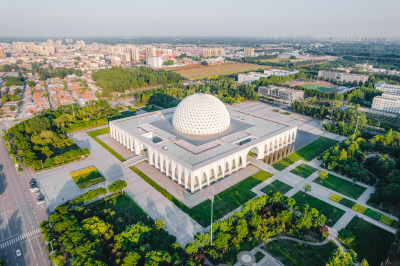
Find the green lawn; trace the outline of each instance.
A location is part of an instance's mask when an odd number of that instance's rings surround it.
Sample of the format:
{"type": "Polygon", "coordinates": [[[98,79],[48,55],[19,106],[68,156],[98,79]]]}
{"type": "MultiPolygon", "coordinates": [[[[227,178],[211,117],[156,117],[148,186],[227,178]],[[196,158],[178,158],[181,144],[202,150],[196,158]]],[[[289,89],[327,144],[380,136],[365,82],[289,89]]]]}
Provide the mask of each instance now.
{"type": "Polygon", "coordinates": [[[119,160],[122,162],[126,161],[125,160],[125,158],[124,158],[110,147],[98,138],[97,136],[105,134],[110,133],[110,128],[109,127],[105,128],[104,128],[88,132],[86,133],[102,146],[119,160]]]}
{"type": "Polygon", "coordinates": [[[342,198],[339,202],[341,204],[351,209],[355,203],[355,202],[350,200],[346,198],[342,198]]]}
{"type": "Polygon", "coordinates": [[[147,112],[151,112],[161,110],[153,105],[148,105],[142,108],[141,109],[147,112]]]}
{"type": "Polygon", "coordinates": [[[370,266],[371,265],[378,265],[385,260],[390,248],[390,246],[395,237],[395,235],[368,222],[364,220],[357,217],[354,217],[351,221],[345,228],[352,231],[355,236],[355,246],[354,251],[358,254],[358,258],[361,259],[366,258],[370,266]]]}
{"type": "Polygon", "coordinates": [[[336,88],[333,86],[326,86],[318,84],[313,84],[307,83],[299,86],[301,87],[309,89],[314,89],[319,90],[323,92],[331,91],[332,90],[336,88]]]}
{"type": "Polygon", "coordinates": [[[102,182],[106,181],[106,180],[94,166],[90,166],[90,167],[72,172],[69,174],[70,176],[78,186],[81,189],[83,189],[102,182]]]}
{"type": "Polygon", "coordinates": [[[264,193],[267,194],[273,193],[271,194],[273,194],[277,192],[284,194],[293,188],[293,187],[282,182],[278,180],[275,180],[270,184],[260,190],[264,193]]]}
{"type": "Polygon", "coordinates": [[[296,265],[302,266],[304,265],[321,266],[325,266],[330,257],[332,253],[337,247],[334,243],[330,242],[324,245],[320,246],[314,246],[301,244],[290,240],[277,240],[267,244],[264,250],[271,254],[274,257],[281,261],[285,265],[289,266],[296,265]]]}
{"type": "Polygon", "coordinates": [[[136,112],[133,112],[129,110],[127,111],[121,111],[120,114],[115,115],[110,117],[108,117],[108,121],[111,121],[124,118],[134,116],[136,115],[136,112]]]}
{"type": "Polygon", "coordinates": [[[312,196],[308,194],[303,195],[305,194],[302,192],[298,192],[291,198],[294,198],[297,203],[302,204],[306,204],[310,205],[310,207],[316,208],[320,213],[324,214],[327,218],[326,225],[331,226],[333,226],[341,217],[345,212],[344,211],[329,204],[312,196]]]}
{"type": "Polygon", "coordinates": [[[272,165],[275,169],[280,170],[282,170],[299,160],[309,161],[313,159],[326,150],[330,147],[337,143],[338,141],[324,137],[320,137],[320,138],[311,143],[307,145],[295,152],[273,164],[272,165]]]}
{"type": "Polygon", "coordinates": [[[318,170],[310,166],[305,164],[301,164],[292,170],[290,172],[299,176],[305,178],[309,177],[310,175],[317,171],[318,170]]]}
{"type": "MultiPolygon", "coordinates": [[[[249,190],[272,176],[272,174],[264,171],[260,171],[255,174],[216,195],[214,199],[214,211],[213,219],[218,220],[252,198],[257,195],[249,190]]],[[[178,200],[167,191],[164,189],[138,169],[132,166],[131,169],[168,199],[194,219],[200,224],[205,227],[210,225],[211,215],[211,201],[207,200],[192,208],[189,208],[178,200]]]]}
{"type": "Polygon", "coordinates": [[[328,188],[354,199],[358,199],[366,189],[366,188],[348,181],[333,175],[329,174],[327,178],[323,180],[318,177],[313,182],[321,185],[328,188]]]}

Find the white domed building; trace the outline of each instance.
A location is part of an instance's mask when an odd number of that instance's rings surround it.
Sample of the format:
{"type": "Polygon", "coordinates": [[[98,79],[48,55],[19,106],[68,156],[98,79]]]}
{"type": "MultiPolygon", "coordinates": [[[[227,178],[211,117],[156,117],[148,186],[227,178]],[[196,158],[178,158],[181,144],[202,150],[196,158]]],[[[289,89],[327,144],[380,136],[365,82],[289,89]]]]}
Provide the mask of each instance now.
{"type": "Polygon", "coordinates": [[[110,133],[111,137],[138,155],[145,154],[148,163],[185,188],[193,193],[247,166],[247,156],[250,151],[256,155],[257,159],[262,159],[268,163],[276,161],[294,150],[294,145],[297,133],[297,127],[271,121],[264,117],[258,117],[257,114],[246,113],[228,109],[218,98],[208,94],[199,93],[187,97],[181,101],[177,107],[121,119],[110,122],[110,133]]]}

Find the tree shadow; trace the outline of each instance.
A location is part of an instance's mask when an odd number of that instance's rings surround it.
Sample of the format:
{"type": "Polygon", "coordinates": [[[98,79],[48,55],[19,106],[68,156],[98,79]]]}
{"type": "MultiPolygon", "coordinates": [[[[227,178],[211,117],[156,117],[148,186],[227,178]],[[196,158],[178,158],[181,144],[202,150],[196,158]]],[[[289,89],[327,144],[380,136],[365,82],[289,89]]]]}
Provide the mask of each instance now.
{"type": "Polygon", "coordinates": [[[6,177],[4,172],[3,171],[4,166],[1,163],[0,166],[0,195],[3,194],[7,186],[6,177]]]}

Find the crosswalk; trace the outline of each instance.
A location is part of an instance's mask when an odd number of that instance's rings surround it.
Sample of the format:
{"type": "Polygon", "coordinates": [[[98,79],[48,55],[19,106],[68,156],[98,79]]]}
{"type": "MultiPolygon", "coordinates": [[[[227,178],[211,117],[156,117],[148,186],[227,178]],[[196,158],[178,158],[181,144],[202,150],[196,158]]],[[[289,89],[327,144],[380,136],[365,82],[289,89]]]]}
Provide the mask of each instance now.
{"type": "Polygon", "coordinates": [[[41,233],[40,229],[39,228],[37,229],[27,233],[25,233],[16,237],[10,239],[0,243],[0,250],[9,246],[13,244],[29,238],[39,234],[41,233]]]}

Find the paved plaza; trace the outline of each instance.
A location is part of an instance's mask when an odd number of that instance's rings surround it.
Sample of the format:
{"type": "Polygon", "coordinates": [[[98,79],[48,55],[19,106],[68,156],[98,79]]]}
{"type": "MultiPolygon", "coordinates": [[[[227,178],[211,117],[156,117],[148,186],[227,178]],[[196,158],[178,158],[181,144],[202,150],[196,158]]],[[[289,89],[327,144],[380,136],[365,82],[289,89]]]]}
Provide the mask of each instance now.
{"type": "Polygon", "coordinates": [[[225,190],[247,178],[252,175],[261,170],[253,165],[250,165],[240,170],[225,178],[220,179],[218,182],[212,184],[193,194],[186,190],[184,188],[152,166],[148,164],[149,163],[144,161],[135,165],[136,169],[137,168],[166,190],[177,199],[188,207],[191,208],[199,204],[208,199],[210,196],[215,195],[225,190]]]}

